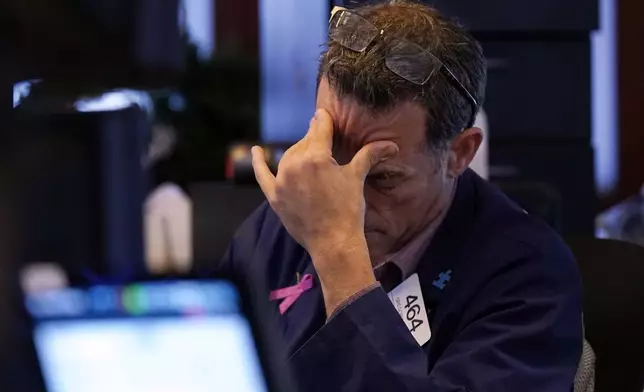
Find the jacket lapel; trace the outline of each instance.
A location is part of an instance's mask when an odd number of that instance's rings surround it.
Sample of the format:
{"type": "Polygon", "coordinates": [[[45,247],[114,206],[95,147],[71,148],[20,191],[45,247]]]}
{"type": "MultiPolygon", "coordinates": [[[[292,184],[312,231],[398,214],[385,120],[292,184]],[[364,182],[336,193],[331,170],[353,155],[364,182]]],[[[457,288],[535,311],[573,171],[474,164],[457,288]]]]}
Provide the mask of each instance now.
{"type": "MultiPolygon", "coordinates": [[[[309,290],[301,294],[292,306],[287,310],[285,314],[279,316],[287,352],[286,353],[290,356],[298,349],[318,330],[323,326],[326,321],[326,314],[319,280],[309,256],[307,255],[307,262],[302,271],[296,271],[302,276],[310,273],[313,277],[313,287],[309,290]]],[[[296,274],[293,274],[294,285],[296,274]]]]}
{"type": "Polygon", "coordinates": [[[463,258],[462,248],[459,244],[461,239],[467,237],[469,229],[472,225],[475,208],[472,195],[474,191],[474,174],[469,168],[459,179],[452,204],[443,222],[436,233],[420,262],[417,270],[430,322],[435,318],[435,311],[451,284],[452,280],[458,277],[460,262],[463,258]]]}

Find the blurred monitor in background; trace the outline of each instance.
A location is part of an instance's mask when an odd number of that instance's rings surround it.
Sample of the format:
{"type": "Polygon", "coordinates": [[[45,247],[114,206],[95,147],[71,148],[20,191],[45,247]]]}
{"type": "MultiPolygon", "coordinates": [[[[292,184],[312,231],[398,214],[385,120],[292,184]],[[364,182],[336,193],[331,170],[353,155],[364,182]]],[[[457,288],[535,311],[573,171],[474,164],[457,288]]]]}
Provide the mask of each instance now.
{"type": "Polygon", "coordinates": [[[599,238],[620,240],[644,246],[644,184],[639,194],[631,197],[612,207],[598,215],[596,219],[596,236],[599,238]]]}
{"type": "Polygon", "coordinates": [[[8,166],[13,168],[14,175],[11,185],[18,196],[13,207],[15,211],[14,220],[22,227],[16,232],[19,258],[23,264],[42,263],[57,263],[63,267],[72,283],[85,281],[93,275],[119,277],[139,275],[142,267],[131,260],[143,260],[143,226],[140,218],[146,186],[145,174],[141,162],[149,129],[149,123],[145,113],[139,107],[129,107],[118,110],[80,113],[74,110],[67,112],[33,112],[19,107],[14,116],[15,123],[4,137],[8,166]]]}
{"type": "Polygon", "coordinates": [[[263,141],[271,143],[280,142],[294,142],[303,137],[315,109],[316,83],[319,56],[322,51],[321,45],[326,41],[328,24],[329,0],[259,0],[260,33],[261,91],[261,132],[263,141]]]}
{"type": "Polygon", "coordinates": [[[198,392],[215,391],[246,392],[285,391],[286,374],[277,370],[281,360],[272,357],[277,352],[271,351],[264,332],[253,328],[261,324],[261,313],[255,311],[249,298],[248,286],[225,279],[210,280],[169,280],[120,286],[102,285],[85,289],[71,288],[53,291],[27,293],[25,304],[33,323],[33,342],[45,386],[49,392],[95,392],[114,391],[159,392],[183,391],[198,392]],[[271,384],[280,382],[280,389],[271,384]]]}
{"type": "Polygon", "coordinates": [[[181,0],[180,5],[180,24],[185,27],[185,31],[191,42],[197,45],[199,49],[199,54],[202,59],[207,59],[211,57],[215,50],[215,0],[181,0]]]}
{"type": "Polygon", "coordinates": [[[108,88],[128,86],[161,86],[177,79],[183,70],[183,56],[184,46],[180,35],[179,16],[179,0],[107,0],[4,0],[0,5],[0,22],[3,26],[3,32],[0,36],[0,50],[12,79],[17,81],[38,78],[108,88]]]}

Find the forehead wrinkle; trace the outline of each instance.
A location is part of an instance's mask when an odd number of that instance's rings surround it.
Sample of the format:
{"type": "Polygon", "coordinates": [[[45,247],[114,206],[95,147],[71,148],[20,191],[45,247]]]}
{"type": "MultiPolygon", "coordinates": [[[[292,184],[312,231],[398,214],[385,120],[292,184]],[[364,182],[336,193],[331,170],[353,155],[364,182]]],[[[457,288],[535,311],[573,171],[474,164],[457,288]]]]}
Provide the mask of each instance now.
{"type": "MultiPolygon", "coordinates": [[[[423,149],[417,144],[425,144],[424,127],[421,136],[422,142],[412,135],[417,132],[415,121],[410,121],[411,117],[418,117],[418,103],[411,100],[401,102],[387,109],[371,110],[349,95],[339,94],[329,85],[326,79],[322,77],[318,90],[316,106],[328,110],[333,119],[334,125],[333,148],[335,152],[340,153],[344,156],[356,153],[366,144],[378,141],[392,141],[397,144],[400,149],[405,151],[423,149]]],[[[420,111],[423,123],[426,121],[426,115],[420,111]]]]}
{"type": "MultiPolygon", "coordinates": [[[[395,110],[389,110],[383,113],[376,113],[368,112],[354,115],[355,112],[361,112],[358,110],[354,111],[350,109],[343,113],[344,126],[339,129],[335,133],[338,137],[337,141],[344,147],[349,147],[357,151],[365,145],[377,141],[396,141],[403,136],[397,128],[396,124],[400,118],[401,113],[395,110]]],[[[348,104],[353,108],[353,106],[358,106],[356,102],[348,104]]]]}

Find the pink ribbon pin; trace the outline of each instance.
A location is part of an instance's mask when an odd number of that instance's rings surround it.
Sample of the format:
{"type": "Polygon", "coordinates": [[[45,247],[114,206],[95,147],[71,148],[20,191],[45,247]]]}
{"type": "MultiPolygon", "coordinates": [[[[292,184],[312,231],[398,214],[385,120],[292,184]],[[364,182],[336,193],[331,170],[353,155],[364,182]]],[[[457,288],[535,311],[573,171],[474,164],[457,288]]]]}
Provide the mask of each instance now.
{"type": "Polygon", "coordinates": [[[313,276],[310,274],[305,274],[298,283],[292,286],[272,291],[269,297],[270,300],[284,300],[280,303],[279,308],[280,314],[283,315],[297,300],[301,294],[309,290],[313,287],[313,276]]]}

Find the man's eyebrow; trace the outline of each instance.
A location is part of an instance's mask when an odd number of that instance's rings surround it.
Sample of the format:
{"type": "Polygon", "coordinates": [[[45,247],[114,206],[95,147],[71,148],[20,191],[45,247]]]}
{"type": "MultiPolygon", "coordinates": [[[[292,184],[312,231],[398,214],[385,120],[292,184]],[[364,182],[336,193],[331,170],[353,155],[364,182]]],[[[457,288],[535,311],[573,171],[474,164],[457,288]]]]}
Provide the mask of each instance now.
{"type": "Polygon", "coordinates": [[[364,145],[380,140],[366,140],[363,138],[357,138],[354,134],[343,132],[343,130],[339,128],[335,125],[333,137],[333,148],[341,148],[346,150],[358,152],[364,145]]]}

